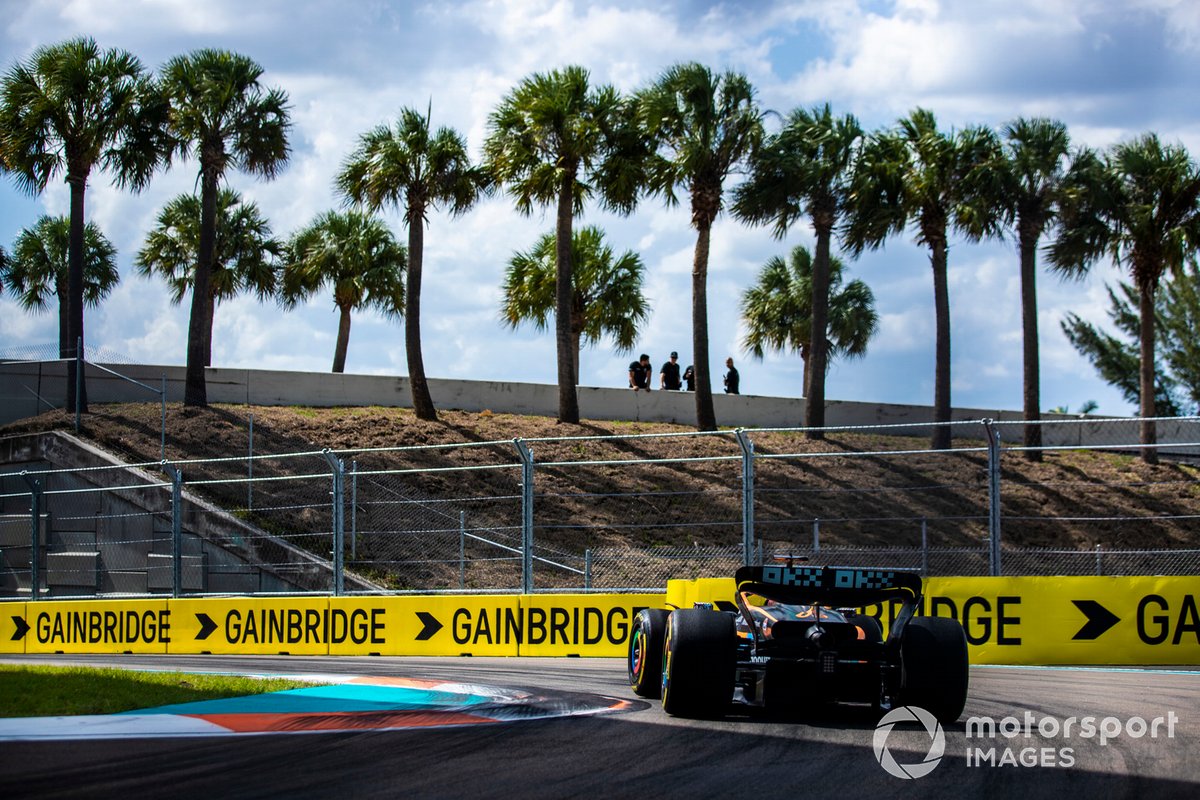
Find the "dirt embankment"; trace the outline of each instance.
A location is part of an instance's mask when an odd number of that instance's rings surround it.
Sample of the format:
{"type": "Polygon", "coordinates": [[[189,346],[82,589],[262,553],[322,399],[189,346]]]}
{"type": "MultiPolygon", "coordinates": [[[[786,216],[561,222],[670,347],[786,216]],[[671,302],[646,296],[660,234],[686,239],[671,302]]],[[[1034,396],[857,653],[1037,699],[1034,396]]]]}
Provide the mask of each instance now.
{"type": "MultiPolygon", "coordinates": [[[[691,434],[691,428],[666,424],[587,421],[575,427],[542,417],[442,411],[438,422],[419,421],[409,409],[373,408],[331,409],[225,406],[199,410],[172,405],[166,411],[167,460],[230,459],[248,454],[251,414],[257,455],[336,450],[363,468],[378,471],[517,463],[513,438],[557,440],[535,443],[538,541],[575,553],[582,547],[628,544],[692,545],[741,542],[741,451],[732,435],[632,438],[642,434],[691,434]],[[642,464],[580,463],[638,460],[642,464]]],[[[838,433],[816,442],[796,433],[752,432],[757,456],[754,511],[757,532],[767,543],[811,542],[812,519],[821,520],[822,543],[864,545],[919,543],[919,520],[926,519],[931,545],[978,544],[987,530],[987,454],[973,450],[937,454],[889,455],[893,451],[925,448],[926,440],[838,433]]],[[[1008,546],[1138,548],[1200,547],[1200,532],[1192,516],[1200,513],[1200,470],[1184,464],[1145,465],[1134,455],[1090,451],[1050,453],[1039,463],[1013,453],[1003,458],[1001,494],[1005,541],[1008,546]]],[[[84,419],[83,437],[132,462],[159,461],[160,406],[147,404],[96,405],[84,419]]],[[[519,493],[518,469],[404,473],[391,483],[399,491],[429,499],[507,497],[519,493]]],[[[0,435],[72,427],[74,419],[58,411],[0,427],[0,435]]],[[[255,476],[311,471],[319,461],[286,460],[255,462],[255,476]]],[[[186,466],[189,478],[245,475],[245,461],[186,466]]],[[[245,489],[213,487],[205,493],[236,506],[245,489]]],[[[286,501],[287,482],[261,488],[286,501]]],[[[955,442],[969,449],[982,443],[955,442]]]]}

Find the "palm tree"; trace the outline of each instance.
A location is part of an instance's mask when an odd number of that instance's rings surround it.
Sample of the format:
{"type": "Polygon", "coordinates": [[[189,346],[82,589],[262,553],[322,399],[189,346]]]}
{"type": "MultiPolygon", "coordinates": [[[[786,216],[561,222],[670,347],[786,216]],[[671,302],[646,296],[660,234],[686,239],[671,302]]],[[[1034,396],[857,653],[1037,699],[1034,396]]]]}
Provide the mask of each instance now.
{"type": "MultiPolygon", "coordinates": [[[[1119,390],[1125,400],[1132,405],[1139,405],[1140,389],[1139,339],[1140,333],[1139,292],[1134,286],[1121,281],[1116,288],[1105,286],[1111,304],[1107,314],[1123,338],[1116,337],[1073,313],[1068,313],[1060,323],[1061,329],[1073,347],[1093,364],[1102,379],[1119,390]]],[[[1156,334],[1155,407],[1157,414],[1175,416],[1183,412],[1179,399],[1181,382],[1174,377],[1175,369],[1163,369],[1157,357],[1162,354],[1170,367],[1182,368],[1181,373],[1195,375],[1198,364],[1194,359],[1179,358],[1189,351],[1195,353],[1196,308],[1181,308],[1179,301],[1191,292],[1186,288],[1178,293],[1172,290],[1188,282],[1176,280],[1165,285],[1165,290],[1156,296],[1155,331],[1171,331],[1160,349],[1156,334]],[[1178,330],[1180,321],[1185,325],[1183,332],[1178,330]]],[[[1192,398],[1200,399],[1193,388],[1192,398]]],[[[1193,383],[1194,388],[1200,388],[1200,383],[1193,383]]]]}
{"type": "Polygon", "coordinates": [[[691,224],[697,231],[692,278],[692,320],[698,430],[716,430],[716,420],[713,406],[709,362],[707,308],[707,276],[711,227],[722,209],[723,181],[741,166],[761,142],[763,131],[761,116],[755,101],[753,86],[743,74],[729,71],[716,76],[709,68],[695,62],[671,66],[653,85],[639,94],[639,115],[652,142],[657,146],[657,156],[650,164],[647,185],[651,192],[663,194],[669,206],[678,202],[674,189],[686,186],[691,200],[691,224]]]}
{"type": "Polygon", "coordinates": [[[644,164],[644,143],[637,133],[630,103],[610,86],[591,87],[588,71],[576,65],[533,75],[526,78],[504,98],[489,119],[490,131],[484,146],[487,168],[498,183],[507,185],[519,211],[529,216],[535,207],[556,207],[555,250],[555,321],[559,403],[558,422],[579,423],[579,410],[575,382],[575,349],[570,326],[574,287],[571,253],[573,217],[582,212],[585,200],[595,193],[606,207],[627,214],[635,206],[644,164]]]}
{"type": "Polygon", "coordinates": [[[829,104],[811,110],[799,109],[792,113],[781,132],[771,137],[752,159],[751,175],[735,192],[734,214],[744,221],[759,224],[774,220],[776,237],[783,238],[791,224],[803,214],[811,218],[816,238],[816,254],[811,273],[811,299],[806,302],[811,329],[802,341],[815,344],[804,351],[805,365],[804,389],[807,438],[823,439],[827,361],[824,332],[830,327],[831,241],[846,212],[852,170],[864,134],[853,114],[834,119],[829,104]]]}
{"type": "Polygon", "coordinates": [[[423,115],[411,108],[402,108],[394,129],[382,124],[362,135],[357,148],[345,162],[336,180],[340,193],[374,211],[386,204],[403,209],[408,231],[407,290],[405,294],[405,345],[414,409],[419,419],[436,420],[437,415],[428,386],[423,362],[420,329],[420,303],[423,261],[423,239],[428,209],[443,205],[454,215],[462,214],[470,208],[488,184],[486,172],[471,165],[464,138],[451,128],[442,127],[431,133],[429,113],[423,115]]]}
{"type": "MultiPolygon", "coordinates": [[[[68,303],[70,266],[69,261],[70,222],[66,217],[42,215],[33,226],[22,231],[14,244],[12,256],[0,274],[18,298],[18,302],[27,310],[44,310],[51,295],[57,298],[59,326],[59,356],[66,359],[74,355],[74,344],[70,340],[68,303]]],[[[84,302],[94,308],[109,294],[119,281],[115,248],[95,223],[87,222],[84,232],[84,302]]]]}
{"type": "MultiPolygon", "coordinates": [[[[594,225],[573,231],[571,246],[574,287],[571,306],[570,331],[574,345],[573,384],[579,384],[579,357],[582,341],[595,345],[605,336],[611,336],[620,352],[630,352],[636,342],[640,326],[648,320],[649,306],[643,294],[644,265],[636,253],[628,250],[616,258],[612,248],[604,242],[604,232],[594,225]]],[[[539,330],[544,330],[555,311],[556,241],[554,231],[542,236],[531,250],[514,254],[509,263],[504,286],[504,302],[501,314],[505,324],[514,328],[524,321],[532,321],[539,330]]]]}
{"type": "MultiPolygon", "coordinates": [[[[939,132],[933,113],[920,107],[900,121],[898,129],[873,134],[865,144],[853,177],[845,242],[854,255],[882,246],[889,235],[899,233],[912,223],[918,243],[928,248],[933,272],[936,326],[934,423],[947,423],[951,419],[948,259],[949,234],[952,228],[973,241],[998,233],[999,217],[993,199],[999,195],[1003,175],[1001,146],[995,133],[983,127],[970,127],[956,133],[939,132]]],[[[933,449],[948,449],[951,439],[949,426],[935,424],[932,436],[933,449]]]]}
{"type": "MultiPolygon", "coordinates": [[[[1009,226],[1015,231],[1020,260],[1024,374],[1023,379],[1024,443],[1027,448],[1039,448],[1042,442],[1041,426],[1036,424],[1040,417],[1040,381],[1036,278],[1037,272],[1037,251],[1041,237],[1056,222],[1060,203],[1089,171],[1083,168],[1095,155],[1086,149],[1077,153],[1071,167],[1070,139],[1067,127],[1062,122],[1043,118],[1018,118],[1003,129],[1007,164],[1002,197],[996,198],[1009,226]]],[[[1041,450],[1031,449],[1024,453],[1029,460],[1041,461],[1041,450]]],[[[1082,277],[1083,273],[1077,270],[1059,271],[1064,277],[1082,277]]]]}
{"type": "Polygon", "coordinates": [[[1084,269],[1106,254],[1118,265],[1128,268],[1139,296],[1139,401],[1142,420],[1140,435],[1141,455],[1145,463],[1156,463],[1155,342],[1155,296],[1161,277],[1169,270],[1181,270],[1188,255],[1200,247],[1200,170],[1183,146],[1163,145],[1154,133],[1112,147],[1104,160],[1108,177],[1100,189],[1072,194],[1064,205],[1060,234],[1049,250],[1050,260],[1063,269],[1084,269]]]}
{"type": "MultiPolygon", "coordinates": [[[[813,357],[818,348],[812,345],[812,322],[814,301],[815,260],[807,248],[799,245],[792,250],[788,262],[778,256],[771,258],[760,271],[756,284],[743,293],[741,304],[742,317],[747,327],[742,347],[760,360],[768,350],[779,352],[789,349],[799,353],[804,365],[804,386],[812,385],[811,371],[819,367],[813,357]]],[[[835,357],[855,358],[865,355],[868,342],[879,327],[873,293],[865,283],[857,279],[843,285],[845,268],[841,259],[832,257],[826,294],[828,309],[826,328],[819,336],[830,360],[819,366],[825,370],[835,357]]]]}
{"type": "Polygon", "coordinates": [[[199,162],[201,208],[198,256],[193,278],[193,295],[189,325],[184,405],[207,406],[207,396],[204,370],[211,348],[207,323],[210,316],[212,271],[215,258],[218,187],[230,167],[269,179],[274,177],[285,164],[289,154],[287,137],[290,126],[286,94],[280,89],[266,89],[258,82],[264,70],[250,58],[223,50],[203,49],[169,60],[163,69],[162,86],[171,106],[169,130],[173,138],[172,152],[186,158],[194,155],[199,162]]]}
{"type": "Polygon", "coordinates": [[[293,307],[326,285],[331,286],[340,317],[332,371],[339,374],[344,371],[350,331],[352,311],[370,307],[390,316],[400,316],[405,308],[404,274],[407,253],[381,219],[356,211],[343,212],[329,211],[295,234],[288,244],[288,257],[283,274],[281,298],[286,307],[293,307]]]}
{"type": "MultiPolygon", "coordinates": [[[[255,203],[244,201],[237,192],[223,187],[218,193],[216,204],[216,229],[206,308],[204,341],[209,345],[204,355],[204,366],[210,366],[213,322],[216,305],[245,291],[254,291],[261,300],[274,295],[282,244],[274,238],[269,223],[261,214],[255,203]]],[[[202,206],[200,198],[186,193],[171,200],[159,213],[156,227],[148,235],[135,260],[139,274],[148,277],[158,276],[165,280],[171,291],[171,303],[180,304],[187,292],[193,290],[199,254],[202,206]]]]}
{"type": "MultiPolygon", "coordinates": [[[[166,108],[140,61],[130,53],[116,49],[101,51],[93,39],[83,37],[37,49],[26,62],[16,64],[4,77],[0,93],[0,148],[5,166],[24,190],[39,195],[56,174],[64,174],[70,189],[70,231],[68,248],[67,335],[71,355],[84,338],[85,268],[85,193],[92,170],[97,167],[111,171],[117,185],[138,191],[145,186],[165,153],[164,127],[166,108]]],[[[86,385],[79,375],[80,395],[76,397],[75,363],[68,363],[66,406],[69,411],[87,411],[86,385]]]]}

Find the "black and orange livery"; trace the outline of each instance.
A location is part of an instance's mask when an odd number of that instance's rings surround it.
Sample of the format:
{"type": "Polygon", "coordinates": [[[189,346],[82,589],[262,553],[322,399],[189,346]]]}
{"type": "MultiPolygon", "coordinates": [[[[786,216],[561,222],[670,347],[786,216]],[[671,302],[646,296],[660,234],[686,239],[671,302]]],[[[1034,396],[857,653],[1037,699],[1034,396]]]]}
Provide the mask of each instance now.
{"type": "Polygon", "coordinates": [[[788,566],[746,566],[735,572],[735,590],[731,600],[699,604],[695,608],[647,609],[638,614],[630,640],[629,671],[631,686],[642,697],[661,697],[665,711],[676,716],[721,717],[734,702],[778,710],[797,710],[808,704],[839,702],[866,703],[885,711],[897,705],[919,705],[946,723],[958,719],[965,705],[968,682],[967,644],[960,624],[952,619],[915,616],[922,597],[922,579],[912,571],[842,567],[788,566]],[[900,611],[885,638],[877,620],[855,609],[894,600],[900,601],[900,611]]]}

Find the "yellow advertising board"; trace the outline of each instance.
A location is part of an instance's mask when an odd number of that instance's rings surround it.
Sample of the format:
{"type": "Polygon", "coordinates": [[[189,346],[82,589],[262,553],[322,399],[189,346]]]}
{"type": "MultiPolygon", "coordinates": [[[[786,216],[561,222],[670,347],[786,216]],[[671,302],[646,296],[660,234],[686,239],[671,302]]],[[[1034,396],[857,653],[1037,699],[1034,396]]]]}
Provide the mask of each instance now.
{"type": "Polygon", "coordinates": [[[564,595],[522,595],[520,601],[525,633],[518,653],[523,656],[572,656],[623,657],[627,655],[628,639],[633,618],[641,608],[663,606],[662,594],[586,594],[564,595]]]}
{"type": "Polygon", "coordinates": [[[930,614],[955,617],[964,625],[973,663],[1011,664],[1200,665],[1200,613],[1196,607],[1200,592],[1200,578],[1191,577],[1031,577],[1009,578],[936,578],[928,580],[925,604],[930,614]]]}
{"type": "MultiPolygon", "coordinates": [[[[0,653],[178,653],[334,655],[625,656],[632,619],[642,607],[689,607],[696,602],[732,601],[732,579],[671,581],[666,594],[450,595],[334,598],[302,597],[20,602],[0,605],[0,653]]],[[[1200,665],[1200,577],[1096,577],[930,578],[918,613],[955,618],[963,624],[973,664],[1200,665]]],[[[865,608],[887,628],[899,610],[898,602],[865,608]]]]}
{"type": "Polygon", "coordinates": [[[331,617],[345,620],[338,629],[348,633],[330,638],[329,653],[335,655],[409,655],[442,656],[468,655],[479,656],[516,656],[523,632],[520,598],[515,595],[488,595],[454,596],[431,595],[427,596],[330,598],[329,603],[331,617]]]}
{"type": "Polygon", "coordinates": [[[112,600],[108,601],[39,601],[20,604],[23,609],[22,622],[18,623],[11,611],[4,614],[16,630],[9,637],[19,635],[19,640],[24,642],[24,652],[30,654],[134,653],[165,654],[175,632],[172,617],[166,600],[112,600]]]}
{"type": "Polygon", "coordinates": [[[26,603],[22,602],[0,604],[0,653],[24,653],[29,627],[26,617],[26,603]]]}
{"type": "MultiPolygon", "coordinates": [[[[1193,576],[1096,577],[961,577],[928,578],[918,614],[956,618],[963,626],[968,643],[971,663],[1029,665],[1200,665],[1200,578],[1193,576]]],[[[667,599],[686,598],[694,603],[732,600],[732,583],[670,582],[667,599]]],[[[865,607],[864,612],[879,619],[886,632],[900,610],[899,601],[865,607]]]]}
{"type": "Polygon", "coordinates": [[[172,637],[167,651],[173,654],[258,654],[324,655],[328,653],[333,624],[329,612],[329,597],[259,598],[244,598],[182,599],[169,601],[173,622],[172,637]]]}

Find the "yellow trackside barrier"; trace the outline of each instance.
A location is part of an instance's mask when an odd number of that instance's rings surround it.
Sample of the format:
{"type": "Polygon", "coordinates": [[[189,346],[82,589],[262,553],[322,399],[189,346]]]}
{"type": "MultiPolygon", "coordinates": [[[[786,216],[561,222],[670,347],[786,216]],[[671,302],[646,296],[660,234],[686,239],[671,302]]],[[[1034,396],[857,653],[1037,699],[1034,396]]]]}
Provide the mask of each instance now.
{"type": "Polygon", "coordinates": [[[29,625],[27,620],[26,603],[22,602],[0,604],[0,654],[9,653],[26,653],[26,640],[29,630],[29,625]]]}
{"type": "Polygon", "coordinates": [[[519,654],[525,656],[601,656],[624,657],[627,653],[629,632],[633,618],[642,607],[662,607],[663,594],[579,594],[575,595],[528,595],[520,597],[525,626],[524,637],[519,654]]]}
{"type": "MultiPolygon", "coordinates": [[[[696,602],[732,601],[732,578],[671,581],[666,594],[599,594],[459,596],[240,598],[13,602],[0,605],[0,653],[154,653],[394,655],[624,656],[632,619],[642,607],[689,607],[696,602]]],[[[1200,577],[1084,577],[934,578],[927,580],[920,613],[959,619],[967,636],[972,664],[1200,665],[1200,577]]],[[[865,609],[887,628],[900,607],[897,602],[865,609]]]]}
{"type": "MultiPolygon", "coordinates": [[[[1152,665],[1200,665],[1200,578],[1195,576],[1145,577],[951,577],[927,579],[920,613],[955,618],[963,624],[973,664],[1152,665]]],[[[671,581],[667,597],[688,597],[693,603],[732,599],[732,588],[694,581],[671,581]]],[[[880,619],[885,631],[900,609],[899,601],[865,608],[865,612],[880,619]]]]}
{"type": "Polygon", "coordinates": [[[329,598],[300,597],[296,598],[248,598],[184,599],[168,601],[173,619],[173,635],[167,652],[176,653],[325,655],[329,653],[330,621],[328,614],[329,598]]]}
{"type": "MultiPolygon", "coordinates": [[[[24,649],[4,652],[23,652],[31,654],[136,653],[165,653],[174,634],[171,614],[166,600],[116,600],[112,601],[42,601],[23,603],[13,607],[24,608],[23,626],[10,619],[17,629],[25,628],[20,640],[24,649]]],[[[6,617],[14,617],[6,604],[3,608],[6,617]]]]}
{"type": "Polygon", "coordinates": [[[330,640],[329,653],[336,655],[361,655],[365,654],[446,656],[459,655],[494,656],[517,656],[521,627],[520,599],[517,595],[419,596],[334,598],[329,599],[331,614],[344,615],[348,621],[350,633],[330,640]],[[368,620],[379,623],[366,639],[368,620]]]}

